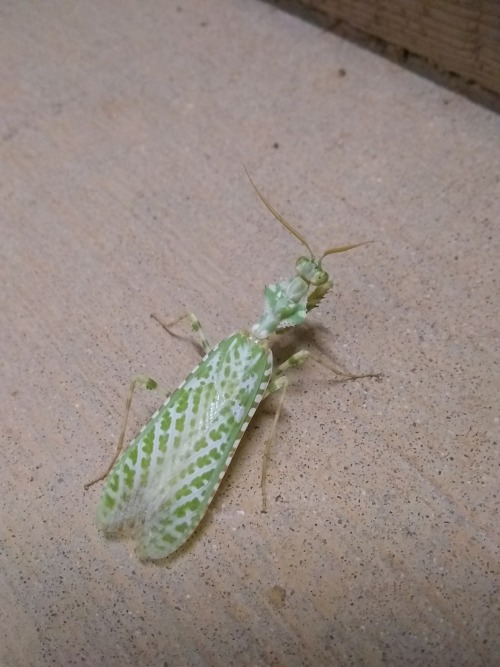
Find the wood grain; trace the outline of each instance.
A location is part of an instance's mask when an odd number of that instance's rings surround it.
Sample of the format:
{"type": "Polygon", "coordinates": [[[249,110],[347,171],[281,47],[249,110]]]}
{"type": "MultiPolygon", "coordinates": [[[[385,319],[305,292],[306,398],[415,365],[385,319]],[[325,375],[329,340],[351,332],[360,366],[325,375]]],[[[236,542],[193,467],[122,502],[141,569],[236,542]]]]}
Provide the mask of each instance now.
{"type": "Polygon", "coordinates": [[[333,21],[344,21],[355,28],[414,54],[421,56],[442,71],[460,75],[463,79],[473,81],[500,94],[500,7],[496,0],[439,0],[431,2],[424,0],[399,1],[389,0],[302,0],[301,4],[322,12],[333,21]]]}

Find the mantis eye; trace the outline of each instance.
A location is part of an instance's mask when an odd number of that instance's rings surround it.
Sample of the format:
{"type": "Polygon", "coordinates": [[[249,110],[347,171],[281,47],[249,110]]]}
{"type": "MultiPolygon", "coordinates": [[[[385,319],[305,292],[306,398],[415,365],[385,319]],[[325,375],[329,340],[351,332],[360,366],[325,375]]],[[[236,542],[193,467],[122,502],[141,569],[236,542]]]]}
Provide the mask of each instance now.
{"type": "Polygon", "coordinates": [[[305,278],[310,271],[310,267],[312,263],[310,259],[302,256],[297,259],[296,264],[296,268],[297,272],[300,276],[305,278]]]}
{"type": "Polygon", "coordinates": [[[310,281],[312,285],[319,286],[325,284],[328,280],[329,278],[328,273],[320,269],[316,271],[314,275],[310,281]]]}

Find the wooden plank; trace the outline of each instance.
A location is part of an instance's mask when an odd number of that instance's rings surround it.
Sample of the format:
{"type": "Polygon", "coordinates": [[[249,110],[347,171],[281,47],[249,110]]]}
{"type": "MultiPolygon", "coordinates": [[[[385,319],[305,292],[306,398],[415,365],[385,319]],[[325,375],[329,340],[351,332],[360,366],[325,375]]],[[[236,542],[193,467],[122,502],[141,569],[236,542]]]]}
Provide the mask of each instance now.
{"type": "Polygon", "coordinates": [[[353,27],[424,58],[441,70],[459,75],[465,79],[474,81],[495,92],[500,93],[500,4],[494,0],[438,0],[431,2],[423,0],[306,0],[302,4],[324,13],[333,21],[344,21],[353,27]]]}

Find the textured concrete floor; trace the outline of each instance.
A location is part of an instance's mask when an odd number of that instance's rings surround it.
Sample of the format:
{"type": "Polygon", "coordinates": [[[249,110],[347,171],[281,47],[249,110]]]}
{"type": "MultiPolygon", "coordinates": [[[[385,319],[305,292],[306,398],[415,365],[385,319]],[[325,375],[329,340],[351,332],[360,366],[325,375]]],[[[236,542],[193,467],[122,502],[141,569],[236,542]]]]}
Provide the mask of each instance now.
{"type": "MultiPolygon", "coordinates": [[[[498,258],[500,254],[500,117],[347,41],[257,1],[218,0],[171,3],[157,0],[13,1],[2,2],[0,53],[1,386],[2,434],[0,557],[0,663],[3,667],[91,665],[117,666],[306,665],[493,665],[499,658],[498,258]],[[148,373],[173,388],[199,359],[190,337],[170,338],[148,317],[154,311],[170,318],[189,308],[198,314],[213,342],[259,317],[263,284],[288,276],[301,247],[266,212],[245,176],[243,162],[272,203],[318,248],[376,238],[379,242],[324,261],[336,281],[332,294],[304,327],[277,340],[278,359],[304,346],[353,370],[382,371],[385,378],[341,384],[314,363],[294,372],[268,470],[269,514],[260,514],[260,473],[263,447],[277,403],[273,396],[259,412],[204,523],[186,547],[168,564],[140,564],[129,541],[106,541],[93,522],[100,487],[84,492],[83,484],[108,464],[121,426],[128,381],[138,373],[148,373]]],[[[142,392],[133,409],[131,435],[162,399],[142,392]]]]}

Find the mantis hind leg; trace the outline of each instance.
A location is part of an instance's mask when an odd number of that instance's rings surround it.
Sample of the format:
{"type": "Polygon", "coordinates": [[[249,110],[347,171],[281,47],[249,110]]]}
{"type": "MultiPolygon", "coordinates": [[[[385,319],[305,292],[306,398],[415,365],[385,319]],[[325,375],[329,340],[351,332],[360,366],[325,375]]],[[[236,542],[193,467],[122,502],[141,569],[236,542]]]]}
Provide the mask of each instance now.
{"type": "Polygon", "coordinates": [[[276,412],[274,418],[270,436],[266,442],[263,457],[261,476],[262,508],[263,513],[267,513],[267,498],[265,489],[267,473],[267,469],[270,457],[270,453],[278,422],[284,402],[286,391],[289,384],[289,380],[284,374],[288,370],[299,366],[309,359],[315,361],[340,377],[340,381],[345,381],[368,377],[374,377],[379,378],[381,374],[368,373],[366,374],[351,374],[341,369],[328,360],[318,357],[306,350],[301,350],[294,354],[276,368],[273,373],[271,380],[264,395],[264,398],[273,393],[281,390],[281,394],[276,412]]]}
{"type": "Polygon", "coordinates": [[[265,445],[261,473],[262,514],[267,512],[267,497],[265,488],[267,475],[267,469],[270,456],[270,452],[278,422],[284,401],[286,392],[289,382],[288,378],[283,375],[272,380],[268,386],[264,398],[277,391],[281,390],[281,394],[276,412],[274,418],[270,435],[265,445]]]}
{"type": "MultiPolygon", "coordinates": [[[[98,477],[88,482],[84,486],[85,489],[106,478],[114,465],[123,449],[130,410],[133,396],[137,384],[141,384],[149,390],[158,389],[158,384],[154,379],[144,376],[138,376],[131,381],[126,401],[125,416],[123,425],[118,442],[115,454],[111,462],[105,472],[98,477]]],[[[211,347],[203,331],[200,321],[194,314],[189,313],[182,315],[171,322],[165,323],[155,314],[150,315],[172,336],[177,335],[169,329],[183,319],[189,318],[193,331],[197,332],[200,338],[200,343],[203,350],[206,354],[211,348],[211,347]]],[[[168,392],[162,391],[167,398],[170,394],[168,392]]]]}
{"type": "MultiPolygon", "coordinates": [[[[137,376],[131,381],[126,401],[125,416],[121,432],[118,441],[115,454],[105,472],[96,478],[88,482],[84,486],[85,490],[86,490],[98,482],[106,478],[116,462],[123,449],[130,410],[134,393],[137,384],[142,384],[146,389],[153,390],[160,389],[156,381],[150,377],[144,376],[137,376]]],[[[163,392],[167,398],[171,393],[163,392]]]]}

